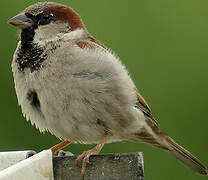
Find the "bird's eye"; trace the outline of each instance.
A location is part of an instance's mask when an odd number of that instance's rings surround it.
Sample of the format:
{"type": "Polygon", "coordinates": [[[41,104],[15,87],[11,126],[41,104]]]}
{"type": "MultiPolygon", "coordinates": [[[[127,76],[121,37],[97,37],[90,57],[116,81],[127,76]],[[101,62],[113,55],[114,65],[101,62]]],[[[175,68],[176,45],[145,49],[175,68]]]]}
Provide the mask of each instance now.
{"type": "Polygon", "coordinates": [[[38,25],[45,25],[50,23],[53,19],[53,14],[49,12],[45,12],[41,14],[39,18],[38,25]]]}

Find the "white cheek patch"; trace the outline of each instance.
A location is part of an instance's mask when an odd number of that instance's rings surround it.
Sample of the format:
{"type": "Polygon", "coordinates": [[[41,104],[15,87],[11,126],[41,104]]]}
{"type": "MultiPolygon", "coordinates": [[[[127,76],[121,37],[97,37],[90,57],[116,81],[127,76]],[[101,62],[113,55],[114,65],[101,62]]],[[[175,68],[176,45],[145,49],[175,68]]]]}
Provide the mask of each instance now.
{"type": "Polygon", "coordinates": [[[34,43],[38,43],[38,44],[42,45],[48,42],[56,40],[60,35],[61,34],[69,33],[70,32],[70,28],[68,24],[69,23],[67,23],[60,21],[57,21],[53,22],[49,23],[51,24],[43,25],[39,25],[37,29],[35,29],[35,35],[33,41],[34,43]]]}
{"type": "Polygon", "coordinates": [[[69,33],[64,34],[62,38],[64,41],[70,41],[79,42],[79,41],[84,39],[88,37],[88,33],[87,33],[82,29],[79,29],[72,31],[69,33]]]}

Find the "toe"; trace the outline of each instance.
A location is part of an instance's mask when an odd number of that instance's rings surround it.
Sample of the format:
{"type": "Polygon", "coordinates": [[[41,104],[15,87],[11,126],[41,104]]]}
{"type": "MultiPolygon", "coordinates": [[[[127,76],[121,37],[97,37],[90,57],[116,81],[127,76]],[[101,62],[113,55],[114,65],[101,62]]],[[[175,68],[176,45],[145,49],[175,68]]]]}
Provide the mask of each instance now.
{"type": "Polygon", "coordinates": [[[81,173],[82,178],[84,179],[86,172],[86,168],[87,162],[83,160],[82,164],[81,173]]]}
{"type": "Polygon", "coordinates": [[[85,151],[80,155],[79,155],[75,161],[76,165],[80,167],[81,163],[81,159],[82,161],[86,155],[86,151],[85,151]]]}

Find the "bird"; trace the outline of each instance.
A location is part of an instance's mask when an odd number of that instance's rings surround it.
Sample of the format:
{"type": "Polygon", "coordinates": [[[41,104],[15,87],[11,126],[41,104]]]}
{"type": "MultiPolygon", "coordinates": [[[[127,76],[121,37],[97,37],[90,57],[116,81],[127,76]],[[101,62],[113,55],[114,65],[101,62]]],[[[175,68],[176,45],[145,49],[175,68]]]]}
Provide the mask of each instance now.
{"type": "Polygon", "coordinates": [[[105,143],[115,142],[124,140],[138,143],[142,142],[151,146],[160,148],[168,152],[185,165],[198,174],[207,175],[207,169],[204,164],[160,129],[158,122],[155,119],[150,108],[132,80],[126,68],[121,62],[120,58],[102,43],[89,33],[80,16],[77,12],[70,7],[54,2],[39,2],[29,6],[8,21],[8,23],[20,29],[19,41],[13,56],[12,65],[12,69],[17,99],[25,118],[37,127],[41,132],[48,131],[52,134],[61,139],[61,143],[52,147],[53,154],[71,143],[97,144],[94,148],[83,152],[76,160],[77,165],[82,165],[81,169],[81,173],[84,178],[86,171],[86,167],[89,162],[89,157],[100,152],[105,143]]]}

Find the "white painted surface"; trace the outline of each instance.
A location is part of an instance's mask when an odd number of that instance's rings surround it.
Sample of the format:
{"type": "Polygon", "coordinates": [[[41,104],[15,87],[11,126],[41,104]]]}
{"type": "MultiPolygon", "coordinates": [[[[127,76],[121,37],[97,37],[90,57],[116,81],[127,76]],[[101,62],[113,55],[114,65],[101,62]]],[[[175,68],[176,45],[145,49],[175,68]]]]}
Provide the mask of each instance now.
{"type": "Polygon", "coordinates": [[[0,180],[54,180],[53,175],[52,155],[52,154],[51,150],[45,150],[35,155],[22,161],[1,171],[0,172],[0,180]]]}
{"type": "Polygon", "coordinates": [[[37,152],[33,151],[11,151],[7,152],[0,152],[0,171],[9,167],[23,160],[27,159],[30,155],[33,155],[37,152]]]}

